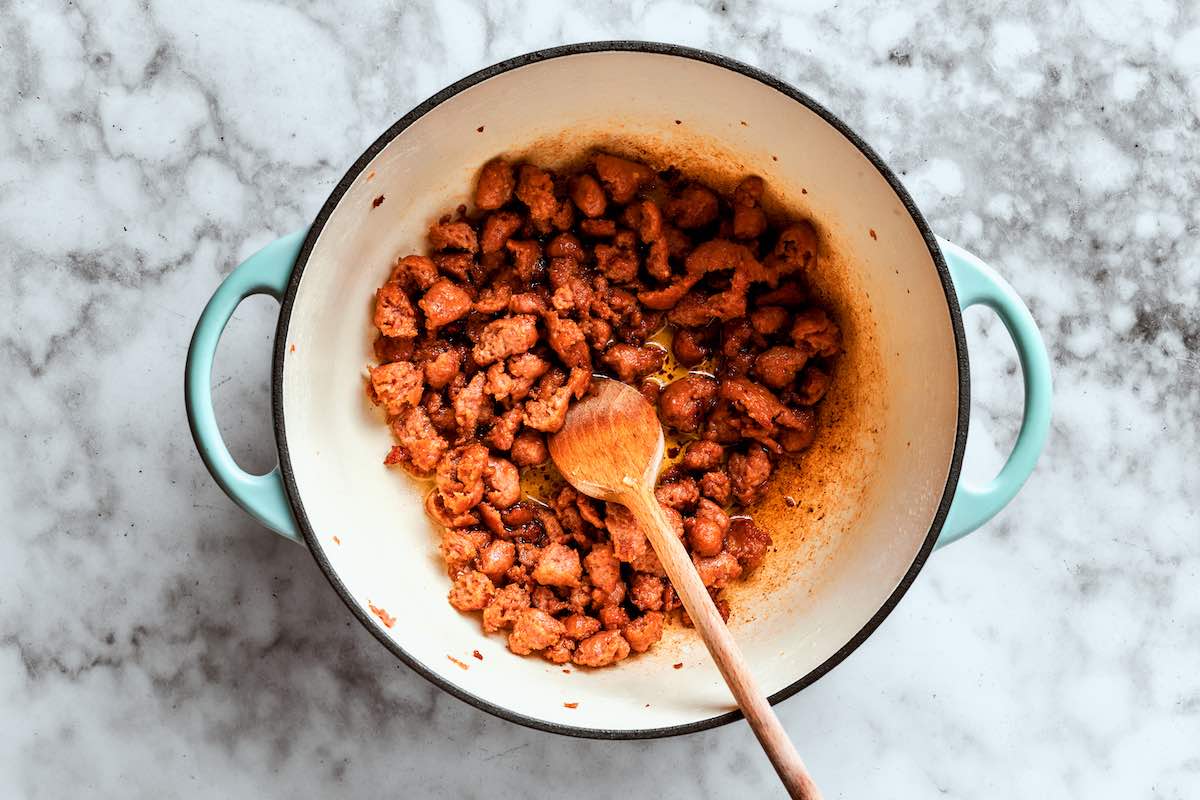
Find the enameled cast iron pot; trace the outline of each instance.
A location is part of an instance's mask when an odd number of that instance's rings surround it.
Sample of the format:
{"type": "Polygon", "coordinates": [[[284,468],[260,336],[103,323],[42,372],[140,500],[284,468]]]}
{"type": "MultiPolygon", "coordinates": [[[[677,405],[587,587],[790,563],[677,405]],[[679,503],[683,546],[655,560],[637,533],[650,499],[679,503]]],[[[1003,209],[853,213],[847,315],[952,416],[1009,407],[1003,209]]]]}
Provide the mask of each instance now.
{"type": "Polygon", "coordinates": [[[423,486],[382,466],[391,434],[363,393],[363,370],[372,359],[372,297],[397,255],[420,251],[429,222],[468,198],[478,166],[501,152],[555,167],[599,146],[698,175],[725,192],[745,173],[761,174],[769,187],[767,210],[810,216],[822,236],[815,288],[843,326],[845,345],[832,392],[821,406],[821,434],[801,463],[781,470],[756,516],[771,529],[779,548],[750,580],[729,593],[735,612],[731,625],[764,689],[776,703],[811,683],[852,652],[895,606],[935,546],[958,539],[992,517],[1014,496],[1034,466],[1048,431],[1051,387],[1046,353],[1034,321],[1007,283],[974,256],[934,236],[898,179],[860,138],[807,95],[754,68],[706,52],[641,42],[607,42],[544,50],[498,64],[461,80],[412,110],[369,147],[336,187],[309,229],[276,240],[237,268],[217,290],[198,323],[186,367],[186,403],[195,442],[210,472],[230,497],[267,526],[308,548],[348,608],[395,655],[446,691],[498,716],[540,729],[581,736],[627,738],[664,736],[710,728],[738,718],[729,694],[695,634],[674,628],[653,651],[604,670],[572,670],[508,653],[500,636],[484,637],[477,615],[460,614],[446,603],[448,581],[436,545],[439,537],[422,511],[423,486]],[[249,475],[234,463],[216,427],[210,392],[212,358],[224,326],[242,298],[267,293],[281,301],[272,372],[273,414],[280,466],[265,475],[249,475]],[[982,488],[959,484],[959,471],[967,435],[970,375],[960,310],[975,303],[993,307],[1014,339],[1024,376],[1024,418],[1013,453],[996,479],[982,488]],[[371,606],[396,617],[387,627],[371,606]]]}

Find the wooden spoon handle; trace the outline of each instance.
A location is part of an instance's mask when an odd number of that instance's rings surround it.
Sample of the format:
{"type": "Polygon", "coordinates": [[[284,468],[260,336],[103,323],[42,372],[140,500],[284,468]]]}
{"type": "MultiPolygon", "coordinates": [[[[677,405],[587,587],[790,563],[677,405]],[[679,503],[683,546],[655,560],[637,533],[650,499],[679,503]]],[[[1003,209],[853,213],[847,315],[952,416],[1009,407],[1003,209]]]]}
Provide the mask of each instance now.
{"type": "Polygon", "coordinates": [[[622,500],[641,524],[692,621],[699,632],[743,713],[792,798],[819,800],[822,796],[806,769],[802,760],[767,700],[758,687],[739,649],[702,582],[691,559],[649,487],[631,490],[622,500]]]}

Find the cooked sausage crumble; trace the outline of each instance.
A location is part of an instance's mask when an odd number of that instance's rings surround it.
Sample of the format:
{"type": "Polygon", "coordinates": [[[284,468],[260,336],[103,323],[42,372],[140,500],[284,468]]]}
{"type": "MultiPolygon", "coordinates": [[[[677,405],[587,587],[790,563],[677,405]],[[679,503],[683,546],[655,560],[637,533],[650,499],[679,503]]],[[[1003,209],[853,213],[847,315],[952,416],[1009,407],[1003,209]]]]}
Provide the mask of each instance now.
{"type": "Polygon", "coordinates": [[[642,163],[598,151],[576,174],[557,174],[533,164],[493,159],[479,173],[471,212],[464,206],[436,221],[428,231],[429,253],[400,257],[375,298],[376,365],[370,371],[367,394],[385,413],[396,443],[384,461],[434,482],[424,507],[442,529],[441,551],[450,576],[449,603],[463,612],[480,612],[485,633],[506,632],[513,653],[599,668],[652,648],[673,616],[690,623],[648,540],[626,508],[589,499],[561,481],[536,497],[524,489],[522,476],[548,469],[547,435],[561,429],[570,404],[584,395],[594,374],[605,374],[640,388],[679,447],[655,492],[725,619],[731,612],[722,590],[760,566],[773,540],[747,513],[766,492],[776,464],[809,448],[818,432],[815,408],[829,389],[840,344],[840,329],[826,310],[811,301],[806,279],[818,262],[818,235],[804,219],[773,224],[762,208],[764,181],[749,175],[726,197],[672,169],[658,174],[642,163]]]}

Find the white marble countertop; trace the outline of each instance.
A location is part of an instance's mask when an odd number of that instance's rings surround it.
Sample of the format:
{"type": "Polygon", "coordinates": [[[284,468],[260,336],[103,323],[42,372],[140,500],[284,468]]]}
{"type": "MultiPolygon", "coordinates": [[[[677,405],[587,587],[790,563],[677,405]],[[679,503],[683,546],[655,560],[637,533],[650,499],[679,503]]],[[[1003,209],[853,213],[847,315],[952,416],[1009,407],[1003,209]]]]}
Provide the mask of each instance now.
{"type": "MultiPolygon", "coordinates": [[[[297,10],[270,3],[0,2],[0,369],[0,452],[0,797],[574,796],[776,796],[779,788],[743,722],[689,737],[643,743],[582,741],[535,732],[493,718],[442,693],[398,663],[349,615],[306,552],[264,531],[223,496],[194,454],[181,402],[183,354],[200,308],[226,272],[265,241],[306,224],[346,167],[379,132],[423,98],[472,70],[534,48],[597,38],[641,38],[695,44],[762,67],[807,90],[860,132],[898,170],[937,231],[988,258],[1022,293],[1042,325],[1056,370],[1056,414],[1050,444],[1032,481],[1009,508],[977,534],[935,555],[896,611],[848,661],[778,709],[829,797],[1200,797],[1200,174],[1200,15],[1167,2],[1076,4],[1072,10],[1035,3],[929,4],[811,4],[796,12],[783,3],[488,3],[486,13],[462,0],[297,10]]],[[[273,463],[266,380],[275,304],[260,298],[242,306],[221,347],[215,378],[219,417],[247,467],[273,463]]],[[[1020,416],[1015,358],[997,323],[968,313],[974,386],[968,474],[983,475],[998,464],[1020,416]]]]}

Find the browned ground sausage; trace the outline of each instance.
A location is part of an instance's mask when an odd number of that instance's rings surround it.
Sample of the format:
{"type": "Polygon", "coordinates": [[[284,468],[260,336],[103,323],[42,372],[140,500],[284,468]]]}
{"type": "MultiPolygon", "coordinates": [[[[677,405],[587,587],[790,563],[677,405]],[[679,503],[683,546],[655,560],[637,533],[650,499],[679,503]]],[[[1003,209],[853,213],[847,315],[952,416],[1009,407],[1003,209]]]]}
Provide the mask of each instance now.
{"type": "Polygon", "coordinates": [[[430,287],[418,304],[425,315],[426,330],[432,331],[456,321],[466,315],[472,308],[472,299],[466,291],[446,278],[439,278],[430,287]]]}
{"type": "Polygon", "coordinates": [[[561,233],[551,239],[546,249],[546,256],[553,258],[571,258],[581,262],[586,255],[579,238],[570,233],[561,233]]]}
{"type": "Polygon", "coordinates": [[[751,444],[746,453],[733,453],[728,460],[728,469],[734,497],[744,506],[749,506],[762,497],[765,491],[773,466],[766,451],[761,445],[751,444]]]}
{"type": "Polygon", "coordinates": [[[610,592],[614,590],[620,580],[620,563],[612,547],[608,545],[596,545],[584,560],[588,576],[592,584],[606,592],[610,592]]]}
{"type": "Polygon", "coordinates": [[[555,312],[546,312],[543,318],[548,334],[548,342],[567,367],[590,367],[590,349],[582,332],[577,323],[570,319],[561,317],[555,312]]]}
{"type": "Polygon", "coordinates": [[[468,571],[459,576],[454,582],[449,593],[449,601],[452,606],[461,611],[474,611],[484,609],[491,601],[495,593],[495,588],[490,579],[480,571],[468,571]]]}
{"type": "Polygon", "coordinates": [[[761,235],[767,229],[767,220],[765,214],[759,206],[764,190],[764,183],[759,176],[748,176],[739,183],[734,192],[733,200],[734,210],[732,222],[732,234],[737,239],[752,239],[761,235]]]}
{"type": "Polygon", "coordinates": [[[647,650],[662,637],[665,619],[664,615],[657,611],[650,611],[625,625],[622,632],[633,651],[641,653],[647,650]]]}
{"type": "Polygon", "coordinates": [[[433,224],[429,229],[428,236],[431,247],[436,251],[445,250],[461,250],[470,253],[478,252],[478,238],[476,233],[469,223],[462,221],[454,222],[444,219],[433,224]]]}
{"type": "Polygon", "coordinates": [[[742,572],[742,568],[735,557],[723,549],[714,557],[704,557],[693,554],[692,559],[700,576],[702,581],[706,587],[723,588],[732,580],[738,578],[742,572]]]}
{"type": "Polygon", "coordinates": [[[525,431],[515,437],[511,446],[510,454],[513,461],[519,467],[534,466],[546,463],[549,459],[549,453],[543,435],[535,431],[525,431]]]}
{"type": "Polygon", "coordinates": [[[705,440],[696,440],[687,446],[680,464],[684,469],[705,472],[717,468],[723,460],[724,454],[724,449],[719,443],[705,440]]]}
{"type": "Polygon", "coordinates": [[[817,420],[815,411],[810,408],[796,409],[788,427],[779,432],[779,441],[784,451],[790,454],[796,454],[808,448],[814,443],[817,433],[817,420]]]}
{"type": "Polygon", "coordinates": [[[522,470],[549,462],[546,435],[562,428],[570,404],[585,393],[596,363],[655,402],[664,425],[696,439],[661,477],[655,494],[670,524],[690,553],[723,617],[731,612],[722,588],[760,565],[770,548],[770,535],[741,513],[766,493],[776,458],[799,455],[818,434],[817,404],[828,393],[842,333],[825,309],[813,304],[804,285],[817,262],[817,231],[803,219],[772,228],[762,210],[763,180],[749,175],[724,199],[706,187],[668,170],[661,191],[646,164],[595,153],[586,172],[559,177],[532,163],[515,168],[501,158],[483,165],[474,188],[474,208],[439,218],[428,230],[429,252],[397,259],[375,299],[376,360],[366,385],[368,397],[386,414],[396,443],[383,461],[436,480],[425,510],[444,530],[441,549],[452,584],[448,598],[461,611],[482,611],[484,631],[510,630],[509,647],[518,654],[538,653],[551,663],[601,667],[650,648],[661,638],[668,613],[679,619],[680,601],[641,528],[624,506],[599,503],[566,486],[554,492],[549,506],[522,500],[522,470]],[[671,348],[677,365],[703,368],[663,387],[658,377],[666,353],[646,340],[668,322],[675,326],[671,348]]]}
{"type": "Polygon", "coordinates": [[[479,245],[482,253],[486,254],[500,251],[508,240],[522,228],[523,221],[520,215],[511,211],[498,211],[488,215],[484,223],[482,234],[479,241],[479,245]]]}
{"type": "Polygon", "coordinates": [[[665,386],[659,398],[660,416],[665,424],[684,433],[693,433],[699,430],[702,419],[715,405],[718,389],[718,383],[710,377],[694,373],[691,373],[665,386]]]}
{"type": "Polygon", "coordinates": [[[807,362],[808,358],[807,352],[794,347],[784,346],[774,346],[758,355],[754,363],[754,370],[761,381],[769,387],[776,389],[781,389],[790,385],[807,362]]]}
{"type": "Polygon", "coordinates": [[[402,339],[412,339],[418,335],[416,313],[411,302],[398,282],[388,282],[378,290],[374,317],[374,324],[384,336],[402,339]]]}
{"type": "Polygon", "coordinates": [[[752,327],[755,332],[764,336],[773,334],[783,329],[789,318],[788,310],[780,306],[760,305],[751,312],[749,316],[752,327]]]}
{"type": "Polygon", "coordinates": [[[780,234],[772,254],[775,259],[786,267],[781,272],[794,271],[808,268],[815,262],[817,255],[817,235],[812,225],[807,222],[800,222],[783,230],[780,234]]]}
{"type": "MultiPolygon", "coordinates": [[[[422,255],[408,255],[398,260],[392,270],[389,280],[398,282],[408,291],[428,289],[438,277],[438,268],[433,259],[422,255]]],[[[470,259],[468,254],[459,254],[470,259]]]]}
{"type": "Polygon", "coordinates": [[[406,461],[418,475],[429,475],[437,466],[448,447],[447,442],[434,428],[427,413],[422,407],[418,406],[402,413],[393,420],[391,426],[392,432],[405,454],[406,461]]]}
{"type": "Polygon", "coordinates": [[[463,513],[482,501],[484,493],[483,474],[487,464],[488,456],[487,448],[477,444],[470,444],[463,447],[452,450],[442,457],[437,466],[436,483],[439,495],[446,508],[452,513],[463,513]]]}
{"type": "Polygon", "coordinates": [[[590,637],[599,631],[601,627],[600,621],[593,617],[577,613],[566,617],[563,621],[566,636],[577,641],[590,637]]]}
{"type": "Polygon", "coordinates": [[[651,574],[637,573],[631,582],[629,596],[632,603],[642,611],[654,611],[662,609],[663,583],[661,578],[651,574]]]}
{"type": "Polygon", "coordinates": [[[643,378],[661,368],[665,357],[665,352],[659,348],[650,346],[637,347],[629,344],[619,343],[611,346],[600,360],[606,365],[610,367],[620,380],[627,383],[636,384],[643,378]]]}
{"type": "Polygon", "coordinates": [[[540,244],[536,241],[509,239],[504,247],[511,253],[514,268],[522,282],[527,285],[537,279],[544,268],[540,244]]]}
{"type": "Polygon", "coordinates": [[[790,335],[797,347],[805,348],[814,355],[828,357],[836,355],[840,350],[840,331],[837,325],[831,320],[822,308],[810,308],[796,314],[790,335]]]}
{"type": "Polygon", "coordinates": [[[660,504],[680,511],[689,510],[700,498],[699,487],[692,478],[682,478],[660,483],[655,490],[655,495],[660,504]]]}
{"type": "Polygon", "coordinates": [[[715,556],[722,550],[726,533],[730,524],[729,518],[717,504],[706,498],[701,498],[698,503],[695,516],[684,521],[691,549],[700,556],[715,556]]]}
{"type": "Polygon", "coordinates": [[[515,583],[511,583],[499,589],[484,611],[482,619],[485,632],[492,633],[511,627],[516,620],[521,611],[530,607],[530,596],[528,590],[522,585],[515,583]]]}
{"type": "Polygon", "coordinates": [[[579,226],[581,232],[587,236],[594,238],[611,238],[616,235],[617,229],[615,221],[608,219],[586,219],[581,222],[579,226]]]}
{"type": "Polygon", "coordinates": [[[508,639],[509,650],[519,655],[523,655],[542,650],[555,644],[565,632],[563,624],[544,611],[533,607],[522,611],[518,614],[508,639]]]}
{"type": "Polygon", "coordinates": [[[814,366],[809,366],[804,372],[796,389],[797,402],[807,405],[814,405],[824,397],[831,383],[831,376],[826,372],[814,366]]]}
{"type": "Polygon", "coordinates": [[[596,171],[613,201],[622,204],[628,203],[638,191],[652,182],[655,174],[644,164],[603,153],[598,153],[592,158],[596,171]]]}
{"type": "Polygon", "coordinates": [[[752,571],[762,563],[773,540],[767,532],[761,529],[748,517],[734,517],[730,523],[729,531],[726,537],[726,548],[738,561],[745,572],[752,571]]]}
{"type": "Polygon", "coordinates": [[[512,166],[500,157],[488,162],[482,167],[476,186],[474,199],[476,207],[481,210],[493,210],[499,208],[511,200],[516,183],[512,166]]]}
{"type": "Polygon", "coordinates": [[[507,357],[527,352],[537,341],[536,318],[531,315],[514,315],[489,322],[483,330],[473,350],[473,357],[477,365],[484,366],[507,357]]]}
{"type": "Polygon", "coordinates": [[[569,587],[578,586],[582,572],[578,551],[560,543],[553,543],[544,549],[532,575],[533,579],[539,583],[548,586],[569,587]]]}
{"type": "Polygon", "coordinates": [[[628,613],[621,605],[615,604],[609,604],[601,607],[597,613],[599,619],[605,630],[618,630],[622,629],[629,624],[630,618],[628,613]]]}
{"type": "Polygon", "coordinates": [[[714,470],[704,474],[699,482],[702,495],[711,499],[720,505],[725,506],[730,503],[732,495],[732,484],[728,473],[720,470],[714,470]]]}
{"type": "MultiPolygon", "coordinates": [[[[662,237],[663,229],[662,213],[656,203],[652,200],[647,199],[627,206],[622,215],[622,222],[629,228],[637,231],[639,237],[643,243],[653,243],[662,237]]],[[[668,250],[664,241],[663,257],[668,256],[668,250]]]]}
{"type": "Polygon", "coordinates": [[[497,539],[488,544],[478,555],[478,570],[486,575],[494,582],[500,580],[515,563],[515,547],[512,542],[497,539]]]}
{"type": "Polygon", "coordinates": [[[499,509],[509,508],[519,500],[521,495],[520,477],[516,466],[506,459],[489,456],[484,473],[484,477],[486,490],[485,495],[487,502],[499,509]]]}
{"type": "Polygon", "coordinates": [[[675,333],[672,339],[672,352],[678,362],[685,367],[691,367],[699,365],[709,357],[710,349],[705,343],[703,333],[697,329],[687,328],[679,328],[675,333]]]}
{"type": "Polygon", "coordinates": [[[424,374],[413,362],[401,361],[382,365],[371,370],[370,379],[376,396],[388,415],[393,416],[400,414],[407,407],[415,406],[420,402],[424,386],[424,374]]]}
{"type": "Polygon", "coordinates": [[[685,230],[700,228],[710,224],[717,218],[719,207],[716,195],[709,188],[696,184],[689,184],[677,196],[667,201],[664,210],[668,218],[678,227],[685,230]]]}
{"type": "Polygon", "coordinates": [[[574,663],[582,666],[595,667],[607,666],[628,656],[630,651],[630,645],[623,637],[619,630],[610,630],[598,633],[581,641],[576,648],[572,657],[574,663]]]}
{"type": "Polygon", "coordinates": [[[603,216],[607,203],[603,189],[597,180],[589,174],[584,173],[578,176],[572,184],[571,193],[572,200],[582,213],[591,218],[603,216]]]}
{"type": "Polygon", "coordinates": [[[531,219],[535,221],[549,221],[558,210],[558,201],[554,194],[553,179],[547,171],[530,164],[521,165],[516,192],[517,198],[528,207],[531,219]]]}

